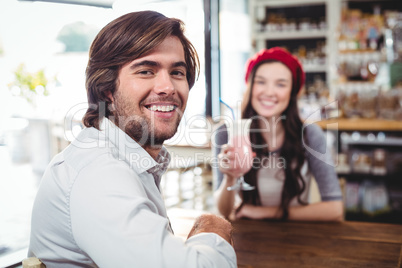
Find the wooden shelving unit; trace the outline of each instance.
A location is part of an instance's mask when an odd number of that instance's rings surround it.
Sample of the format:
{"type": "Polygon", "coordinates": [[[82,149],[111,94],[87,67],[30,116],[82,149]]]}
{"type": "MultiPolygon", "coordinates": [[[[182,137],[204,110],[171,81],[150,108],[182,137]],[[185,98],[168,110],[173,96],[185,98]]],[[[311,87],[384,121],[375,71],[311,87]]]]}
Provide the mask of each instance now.
{"type": "Polygon", "coordinates": [[[402,122],[400,121],[389,120],[377,119],[367,119],[357,118],[353,119],[345,118],[338,118],[336,119],[332,119],[315,122],[318,125],[323,129],[326,130],[352,131],[382,131],[386,132],[393,131],[391,132],[398,131],[402,131],[402,122]]]}
{"type": "Polygon", "coordinates": [[[359,204],[356,211],[350,210],[346,210],[345,216],[346,220],[357,221],[366,221],[390,223],[402,223],[402,214],[400,209],[401,201],[399,196],[402,188],[402,175],[398,159],[402,154],[400,150],[402,149],[402,122],[393,120],[353,118],[355,119],[338,118],[314,122],[326,131],[334,131],[338,134],[339,152],[348,155],[348,163],[351,168],[353,165],[353,155],[363,153],[370,155],[377,149],[385,150],[387,157],[386,163],[387,171],[384,175],[376,175],[371,172],[361,173],[352,170],[348,173],[338,173],[338,177],[345,179],[347,183],[359,184],[359,204]],[[387,188],[389,207],[386,211],[371,214],[363,212],[362,208],[363,198],[367,181],[374,184],[382,184],[387,188]],[[358,132],[357,138],[349,134],[358,132]],[[383,133],[382,138],[378,138],[381,132],[383,133]],[[347,132],[348,135],[344,136],[347,132]]]}
{"type": "Polygon", "coordinates": [[[294,31],[282,32],[278,31],[264,32],[256,33],[255,35],[255,39],[259,41],[272,40],[279,40],[300,39],[321,38],[326,38],[328,33],[326,30],[316,30],[312,31],[294,31]]]}
{"type": "Polygon", "coordinates": [[[335,70],[329,67],[335,64],[337,57],[335,53],[337,48],[336,41],[336,28],[339,24],[339,20],[341,16],[341,0],[249,0],[249,12],[251,20],[251,37],[253,48],[252,54],[267,47],[267,43],[281,42],[280,46],[286,46],[293,41],[300,41],[300,45],[305,45],[307,40],[321,40],[325,42],[326,50],[325,62],[318,64],[309,64],[303,63],[305,72],[309,75],[323,74],[329,87],[336,76],[335,70]],[[290,8],[305,9],[310,6],[323,6],[324,13],[318,14],[306,15],[306,17],[312,17],[317,16],[317,18],[321,16],[325,18],[326,28],[307,29],[281,30],[283,31],[268,30],[259,28],[259,20],[265,17],[268,11],[280,9],[285,10],[290,8]]]}

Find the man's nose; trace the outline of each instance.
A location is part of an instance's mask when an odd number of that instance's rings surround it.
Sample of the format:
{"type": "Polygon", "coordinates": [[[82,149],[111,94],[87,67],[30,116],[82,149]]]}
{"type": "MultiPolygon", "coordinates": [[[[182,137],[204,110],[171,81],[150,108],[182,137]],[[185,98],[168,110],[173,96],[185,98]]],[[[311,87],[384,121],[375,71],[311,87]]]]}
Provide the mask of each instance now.
{"type": "Polygon", "coordinates": [[[156,78],[155,88],[154,89],[157,94],[164,94],[169,95],[174,94],[175,90],[174,86],[172,82],[172,78],[168,72],[166,71],[162,71],[160,72],[159,72],[156,78]]]}

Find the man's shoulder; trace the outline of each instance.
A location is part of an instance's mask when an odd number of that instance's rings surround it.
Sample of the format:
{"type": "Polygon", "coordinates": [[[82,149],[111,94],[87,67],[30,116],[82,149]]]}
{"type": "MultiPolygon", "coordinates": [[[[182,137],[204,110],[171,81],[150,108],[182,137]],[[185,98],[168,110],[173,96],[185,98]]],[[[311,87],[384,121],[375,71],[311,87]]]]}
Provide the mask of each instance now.
{"type": "Polygon", "coordinates": [[[102,132],[92,128],[88,128],[83,130],[69,146],[62,151],[63,159],[67,164],[73,167],[78,171],[92,163],[97,162],[100,166],[104,161],[106,163],[111,162],[118,161],[118,153],[116,149],[105,137],[102,132]]]}

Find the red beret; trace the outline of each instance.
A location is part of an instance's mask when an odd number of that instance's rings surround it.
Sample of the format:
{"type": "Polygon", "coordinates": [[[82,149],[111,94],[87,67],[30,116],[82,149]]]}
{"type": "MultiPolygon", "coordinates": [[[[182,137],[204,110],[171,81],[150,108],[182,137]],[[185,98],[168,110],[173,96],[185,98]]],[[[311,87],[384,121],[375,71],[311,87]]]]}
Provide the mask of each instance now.
{"type": "Polygon", "coordinates": [[[247,61],[246,66],[246,72],[245,79],[247,83],[252,70],[256,65],[262,61],[271,60],[275,60],[279,61],[285,65],[289,68],[292,74],[293,82],[298,90],[299,92],[304,84],[305,80],[305,74],[303,70],[302,66],[300,62],[296,57],[292,55],[286,50],[282,48],[278,47],[274,47],[270,49],[263,49],[247,61]]]}

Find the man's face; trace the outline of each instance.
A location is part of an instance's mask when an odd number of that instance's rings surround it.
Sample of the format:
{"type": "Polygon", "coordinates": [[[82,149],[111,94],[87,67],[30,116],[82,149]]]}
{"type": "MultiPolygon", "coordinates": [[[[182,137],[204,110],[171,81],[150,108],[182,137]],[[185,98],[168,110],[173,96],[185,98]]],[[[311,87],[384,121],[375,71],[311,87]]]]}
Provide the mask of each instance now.
{"type": "Polygon", "coordinates": [[[153,145],[160,146],[164,140],[171,138],[176,132],[187,102],[189,91],[189,86],[186,77],[186,66],[183,47],[179,39],[173,35],[167,38],[157,47],[148,54],[129,63],[123,66],[119,73],[116,92],[111,97],[115,110],[112,115],[118,117],[119,127],[145,148],[153,145]]]}

